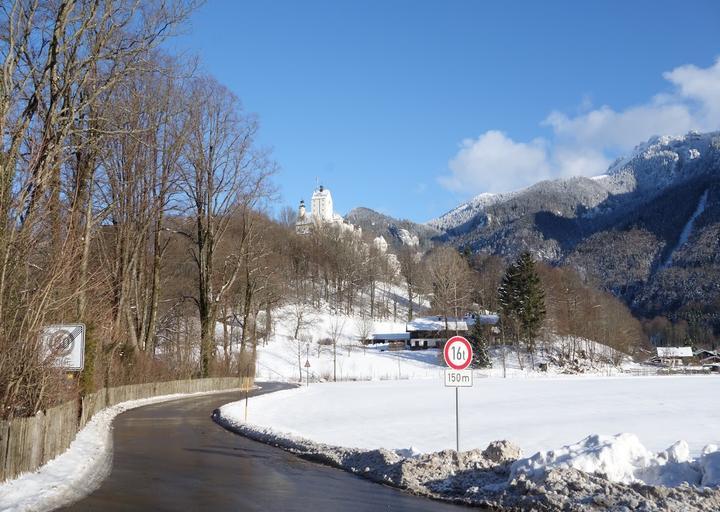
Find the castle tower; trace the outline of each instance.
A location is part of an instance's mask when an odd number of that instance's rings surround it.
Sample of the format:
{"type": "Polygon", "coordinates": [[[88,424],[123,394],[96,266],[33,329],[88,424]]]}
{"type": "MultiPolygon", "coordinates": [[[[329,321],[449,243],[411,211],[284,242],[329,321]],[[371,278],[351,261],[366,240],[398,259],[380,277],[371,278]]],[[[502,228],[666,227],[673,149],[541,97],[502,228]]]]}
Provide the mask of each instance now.
{"type": "Polygon", "coordinates": [[[320,185],[319,188],[314,191],[311,203],[311,212],[314,221],[319,224],[328,223],[333,221],[333,204],[332,197],[329,190],[320,185]]]}

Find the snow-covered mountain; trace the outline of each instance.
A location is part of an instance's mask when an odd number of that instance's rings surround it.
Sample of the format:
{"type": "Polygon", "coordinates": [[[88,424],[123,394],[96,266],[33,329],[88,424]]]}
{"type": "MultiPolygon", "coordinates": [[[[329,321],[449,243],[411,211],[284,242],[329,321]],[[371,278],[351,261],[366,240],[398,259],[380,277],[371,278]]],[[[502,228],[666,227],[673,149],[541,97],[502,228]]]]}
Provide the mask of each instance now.
{"type": "Polygon", "coordinates": [[[615,161],[604,175],[593,178],[580,177],[540,182],[523,190],[500,194],[482,194],[427,224],[444,233],[439,239],[454,245],[513,258],[524,250],[530,250],[539,258],[557,264],[568,264],[625,299],[637,310],[645,314],[676,312],[687,308],[692,304],[707,304],[720,298],[720,132],[702,134],[691,132],[686,135],[655,137],[638,146],[628,155],[615,161]]]}
{"type": "Polygon", "coordinates": [[[485,224],[491,219],[481,218],[490,207],[505,204],[511,201],[521,201],[537,195],[568,193],[568,201],[587,209],[594,209],[610,196],[636,192],[646,196],[660,193],[665,189],[707,173],[709,168],[717,168],[719,161],[720,132],[701,134],[694,131],[682,136],[657,136],[639,145],[628,155],[617,159],[609,168],[606,174],[591,178],[576,177],[567,179],[544,181],[522,190],[500,194],[483,193],[460,205],[426,224],[436,229],[446,232],[460,233],[485,224]]]}

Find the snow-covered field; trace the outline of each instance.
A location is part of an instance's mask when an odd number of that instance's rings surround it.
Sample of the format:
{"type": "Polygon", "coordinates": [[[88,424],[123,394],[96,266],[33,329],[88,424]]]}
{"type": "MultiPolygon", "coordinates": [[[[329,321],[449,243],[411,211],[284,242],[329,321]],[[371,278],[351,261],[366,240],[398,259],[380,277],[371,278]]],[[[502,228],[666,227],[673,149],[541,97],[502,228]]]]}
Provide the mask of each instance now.
{"type": "MultiPolygon", "coordinates": [[[[354,380],[396,380],[433,378],[438,373],[438,350],[416,351],[389,351],[387,345],[380,345],[364,347],[343,344],[337,347],[337,381],[354,380]]],[[[258,350],[257,373],[258,380],[277,380],[297,382],[299,375],[297,348],[292,340],[279,339],[267,346],[258,350]]],[[[306,379],[304,364],[308,360],[311,365],[309,369],[311,381],[326,381],[333,380],[333,350],[331,346],[322,346],[318,356],[318,346],[314,345],[307,358],[307,351],[301,348],[302,380],[306,379]]]]}
{"type": "MultiPolygon", "coordinates": [[[[492,440],[506,439],[520,446],[526,455],[576,442],[591,434],[634,433],[651,451],[661,451],[680,439],[688,442],[691,456],[699,455],[704,446],[710,443],[720,444],[720,409],[714,405],[715,397],[720,396],[720,379],[716,376],[665,376],[661,377],[562,377],[542,379],[476,379],[474,388],[460,388],[461,449],[483,448],[492,440]]],[[[436,378],[423,380],[327,383],[276,393],[251,399],[249,422],[317,441],[346,447],[402,449],[412,448],[420,453],[454,448],[454,389],[444,387],[437,370],[436,378]]],[[[226,406],[227,414],[233,414],[233,406],[226,406]]]]}

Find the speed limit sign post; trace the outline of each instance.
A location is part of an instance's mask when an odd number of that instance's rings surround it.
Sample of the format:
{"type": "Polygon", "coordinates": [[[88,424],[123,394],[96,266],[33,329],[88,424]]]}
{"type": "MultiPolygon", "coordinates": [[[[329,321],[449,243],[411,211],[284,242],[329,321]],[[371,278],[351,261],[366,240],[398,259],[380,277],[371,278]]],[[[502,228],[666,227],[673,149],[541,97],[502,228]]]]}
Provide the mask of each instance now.
{"type": "Polygon", "coordinates": [[[445,371],[445,387],[455,387],[456,437],[456,450],[459,454],[459,398],[458,387],[472,387],[473,381],[472,370],[467,369],[471,364],[473,353],[472,348],[468,340],[461,336],[454,336],[446,342],[443,350],[444,360],[448,367],[445,371]]]}

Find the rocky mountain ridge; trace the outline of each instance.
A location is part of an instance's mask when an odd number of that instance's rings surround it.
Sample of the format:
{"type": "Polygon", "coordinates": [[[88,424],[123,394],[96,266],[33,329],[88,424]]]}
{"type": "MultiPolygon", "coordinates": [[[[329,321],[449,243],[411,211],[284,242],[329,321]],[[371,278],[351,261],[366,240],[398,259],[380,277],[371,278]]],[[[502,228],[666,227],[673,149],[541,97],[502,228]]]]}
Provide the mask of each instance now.
{"type": "Polygon", "coordinates": [[[428,249],[432,244],[431,240],[442,236],[442,232],[428,225],[415,223],[408,220],[399,220],[368,208],[358,207],[350,211],[345,217],[347,221],[362,228],[363,232],[369,234],[373,237],[383,236],[391,248],[397,250],[404,246],[414,247],[420,250],[428,249]]]}

